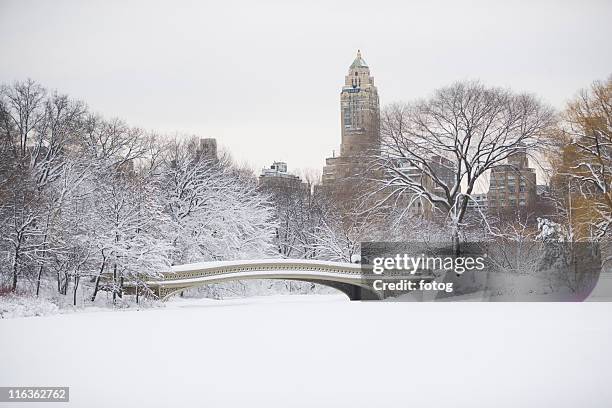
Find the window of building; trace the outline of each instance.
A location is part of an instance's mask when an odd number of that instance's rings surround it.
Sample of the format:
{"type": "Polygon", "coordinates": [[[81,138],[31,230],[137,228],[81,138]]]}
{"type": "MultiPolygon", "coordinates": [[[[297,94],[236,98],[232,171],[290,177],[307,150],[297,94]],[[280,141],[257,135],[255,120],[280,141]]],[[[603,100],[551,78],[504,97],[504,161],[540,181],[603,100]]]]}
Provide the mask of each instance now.
{"type": "Polygon", "coordinates": [[[349,127],[352,125],[351,116],[351,111],[349,108],[345,108],[344,111],[344,125],[345,127],[349,127]]]}

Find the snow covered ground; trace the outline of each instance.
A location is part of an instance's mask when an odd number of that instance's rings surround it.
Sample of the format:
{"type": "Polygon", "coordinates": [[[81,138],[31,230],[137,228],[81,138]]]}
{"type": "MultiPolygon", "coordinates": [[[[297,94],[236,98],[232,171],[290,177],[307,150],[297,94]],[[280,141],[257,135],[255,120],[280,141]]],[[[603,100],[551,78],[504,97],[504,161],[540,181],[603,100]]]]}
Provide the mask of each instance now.
{"type": "Polygon", "coordinates": [[[52,406],[93,407],[395,407],[581,407],[610,407],[612,388],[609,384],[612,367],[612,303],[436,303],[348,302],[344,296],[313,295],[307,296],[278,296],[219,301],[175,298],[163,309],[102,311],[0,320],[0,386],[70,386],[71,403],[52,406]]]}

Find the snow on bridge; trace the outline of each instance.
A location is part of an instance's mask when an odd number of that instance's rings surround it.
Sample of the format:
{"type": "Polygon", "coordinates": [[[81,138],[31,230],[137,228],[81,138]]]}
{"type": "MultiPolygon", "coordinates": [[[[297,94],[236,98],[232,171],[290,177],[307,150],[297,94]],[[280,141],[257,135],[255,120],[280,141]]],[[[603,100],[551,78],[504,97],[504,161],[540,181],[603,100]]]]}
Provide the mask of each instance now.
{"type": "MultiPolygon", "coordinates": [[[[289,259],[259,259],[249,260],[203,262],[183,265],[173,266],[171,272],[163,273],[160,278],[151,280],[146,283],[160,299],[166,300],[173,295],[187,289],[213,283],[218,283],[239,280],[262,279],[274,279],[303,281],[332,287],[344,293],[352,300],[368,300],[381,299],[383,295],[374,289],[368,279],[371,275],[371,266],[358,264],[313,260],[289,259]]],[[[415,275],[413,280],[421,280],[423,276],[415,275]]]]}

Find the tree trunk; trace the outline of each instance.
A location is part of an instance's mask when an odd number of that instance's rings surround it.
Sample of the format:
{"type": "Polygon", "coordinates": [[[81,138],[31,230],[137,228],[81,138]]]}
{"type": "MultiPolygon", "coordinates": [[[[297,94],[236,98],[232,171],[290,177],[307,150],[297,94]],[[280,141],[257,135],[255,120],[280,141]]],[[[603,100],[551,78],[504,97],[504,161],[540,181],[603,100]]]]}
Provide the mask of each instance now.
{"type": "MultiPolygon", "coordinates": [[[[43,255],[42,253],[43,261],[46,256],[46,243],[48,236],[50,217],[50,212],[47,216],[47,218],[44,237],[43,240],[44,241],[43,248],[43,255]]],[[[37,280],[36,294],[37,298],[39,296],[42,274],[44,267],[43,263],[41,263],[38,273],[37,280]]]]}
{"type": "Polygon", "coordinates": [[[39,268],[37,279],[36,294],[37,298],[39,296],[40,290],[41,280],[43,269],[43,265],[41,264],[39,268]]]}
{"type": "Polygon", "coordinates": [[[94,302],[99,289],[99,285],[101,277],[102,274],[105,268],[105,260],[103,257],[103,261],[102,263],[98,274],[95,281],[94,291],[92,295],[91,301],[94,302]]]}
{"type": "Polygon", "coordinates": [[[80,279],[80,277],[79,276],[75,274],[74,279],[73,298],[73,305],[76,306],[77,304],[77,291],[80,279]]]}
{"type": "Polygon", "coordinates": [[[11,290],[14,294],[16,291],[18,279],[17,274],[17,266],[16,263],[13,267],[13,277],[12,288],[11,290]]]}
{"type": "Polygon", "coordinates": [[[16,292],[18,280],[18,272],[19,248],[15,248],[15,254],[12,267],[12,272],[13,278],[12,287],[11,291],[14,293],[16,292]]]}
{"type": "Polygon", "coordinates": [[[99,289],[100,275],[98,275],[96,279],[93,293],[91,298],[91,302],[94,302],[97,295],[99,289]]]}
{"type": "Polygon", "coordinates": [[[69,282],[69,277],[68,272],[64,272],[64,278],[62,282],[62,295],[67,295],[67,291],[69,282]]]}
{"type": "Polygon", "coordinates": [[[457,226],[453,226],[452,235],[452,240],[453,252],[455,256],[459,256],[461,252],[460,247],[460,245],[459,230],[457,226]]]}
{"type": "Polygon", "coordinates": [[[123,294],[124,282],[124,278],[123,275],[120,279],[119,293],[118,294],[121,299],[122,299],[123,294]]]}
{"type": "Polygon", "coordinates": [[[118,265],[114,264],[113,271],[113,304],[117,303],[116,302],[117,288],[117,266],[118,265]]]}

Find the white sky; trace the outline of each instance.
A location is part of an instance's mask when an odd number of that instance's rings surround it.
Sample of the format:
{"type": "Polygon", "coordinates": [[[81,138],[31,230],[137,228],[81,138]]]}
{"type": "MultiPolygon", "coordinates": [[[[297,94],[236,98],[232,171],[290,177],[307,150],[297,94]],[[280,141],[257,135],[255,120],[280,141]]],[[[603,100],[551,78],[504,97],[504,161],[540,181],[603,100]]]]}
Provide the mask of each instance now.
{"type": "Polygon", "coordinates": [[[612,73],[612,1],[367,1],[268,1],[86,1],[0,1],[0,82],[31,78],[87,102],[93,110],[144,128],[214,137],[240,162],[246,162],[257,169],[276,160],[288,161],[289,168],[320,168],[340,142],[339,91],[357,48],[361,49],[379,88],[382,104],[428,96],[435,88],[462,79],[481,79],[486,83],[535,93],[558,108],[578,90],[612,73]]]}

